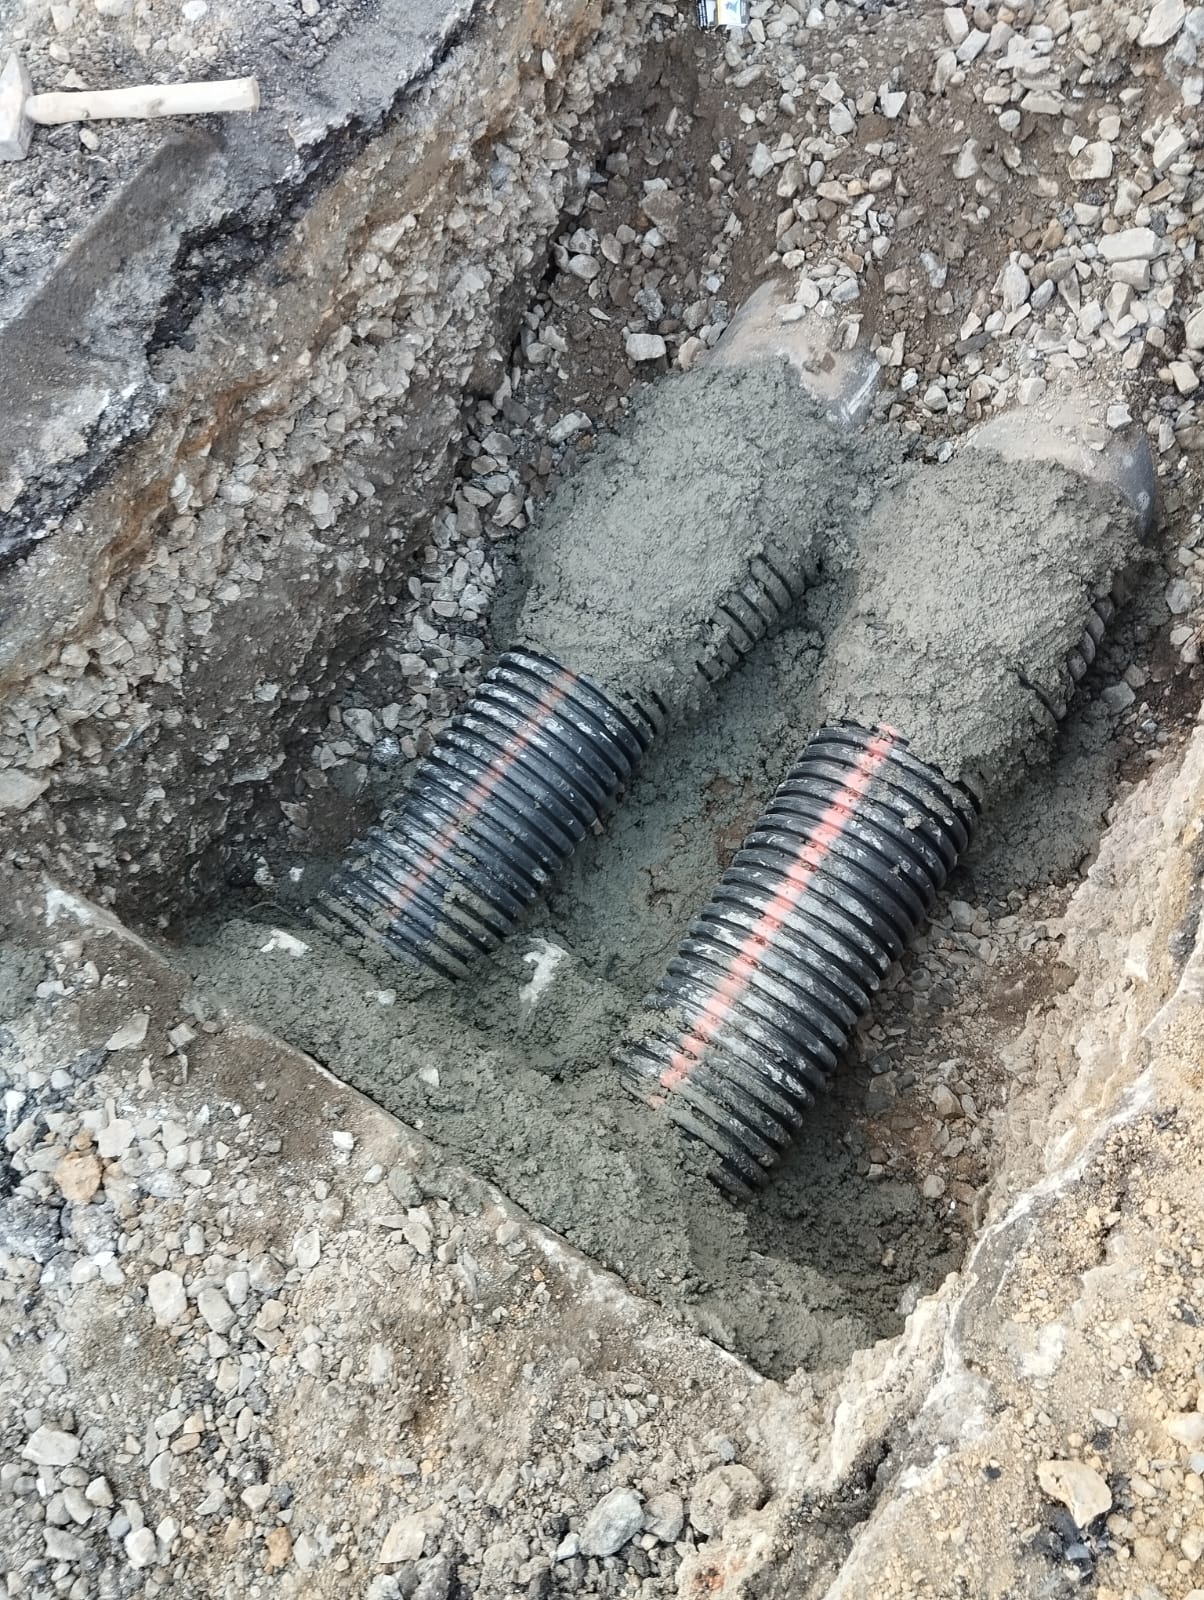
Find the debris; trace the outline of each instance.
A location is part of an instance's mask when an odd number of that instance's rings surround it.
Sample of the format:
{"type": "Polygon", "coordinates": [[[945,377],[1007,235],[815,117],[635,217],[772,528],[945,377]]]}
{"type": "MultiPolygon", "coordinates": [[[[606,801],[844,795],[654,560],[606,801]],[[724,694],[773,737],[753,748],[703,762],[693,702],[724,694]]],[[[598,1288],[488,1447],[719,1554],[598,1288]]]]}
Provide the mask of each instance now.
{"type": "Polygon", "coordinates": [[[1099,1473],[1084,1463],[1073,1459],[1051,1459],[1040,1462],[1037,1468],[1037,1477],[1042,1490],[1053,1499],[1066,1506],[1078,1528],[1084,1530],[1112,1508],[1112,1495],[1107,1483],[1099,1473]]]}
{"type": "Polygon", "coordinates": [[[149,1026],[149,1012],[139,1012],[111,1034],[104,1045],[109,1052],[139,1047],[146,1039],[149,1026]]]}
{"type": "Polygon", "coordinates": [[[88,1204],[100,1188],[102,1171],[100,1161],[92,1151],[72,1151],[62,1158],[53,1173],[54,1180],[66,1200],[76,1204],[88,1204]]]}
{"type": "Polygon", "coordinates": [[[578,1534],[579,1549],[585,1556],[604,1557],[614,1555],[642,1529],[644,1518],[643,1505],[640,1497],[632,1488],[616,1488],[600,1500],[584,1519],[578,1534]]]}
{"type": "Polygon", "coordinates": [[[1156,0],[1150,9],[1145,25],[1140,34],[1138,42],[1142,48],[1159,48],[1169,43],[1182,28],[1186,15],[1185,0],[1156,0]]]}
{"type": "Polygon", "coordinates": [[[54,1467],[63,1467],[75,1462],[80,1452],[80,1440],[72,1433],[45,1425],[36,1429],[29,1437],[21,1453],[25,1459],[39,1465],[54,1467]]]}
{"type": "Polygon", "coordinates": [[[644,333],[629,333],[626,337],[625,345],[626,353],[629,359],[636,362],[647,362],[663,358],[667,352],[666,340],[660,335],[644,333]]]}
{"type": "Polygon", "coordinates": [[[728,1463],[715,1468],[698,1481],[690,1498],[689,1520],[697,1532],[707,1537],[720,1536],[729,1521],[763,1505],[766,1498],[766,1490],[760,1479],[748,1467],[735,1463],[728,1463]]]}
{"type": "Polygon", "coordinates": [[[183,1281],[177,1273],[167,1270],[163,1270],[152,1275],[147,1284],[148,1300],[156,1323],[160,1326],[169,1326],[181,1319],[186,1312],[187,1304],[183,1281]]]}

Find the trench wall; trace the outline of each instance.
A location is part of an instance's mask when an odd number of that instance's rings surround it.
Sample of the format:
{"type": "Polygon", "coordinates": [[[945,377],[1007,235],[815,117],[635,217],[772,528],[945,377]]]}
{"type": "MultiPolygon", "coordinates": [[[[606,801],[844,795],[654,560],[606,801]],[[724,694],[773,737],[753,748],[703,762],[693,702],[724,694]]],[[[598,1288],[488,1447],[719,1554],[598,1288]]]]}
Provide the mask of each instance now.
{"type": "MultiPolygon", "coordinates": [[[[546,240],[588,180],[597,98],[633,69],[654,6],[569,0],[549,6],[500,0],[458,16],[410,84],[367,136],[344,127],[287,212],[255,241],[256,265],[229,259],[194,282],[213,245],[200,229],[141,267],[163,273],[156,320],[146,325],[140,407],[123,410],[119,442],[99,426],[79,430],[78,447],[93,466],[30,481],[6,478],[7,528],[15,540],[36,502],[40,536],[0,567],[0,857],[20,870],[47,870],[111,903],[178,908],[213,842],[244,823],[342,664],[373,636],[406,577],[407,559],[447,489],[465,396],[493,392],[504,381],[514,320],[546,262],[546,240]]],[[[144,166],[53,269],[69,280],[99,232],[108,239],[155,190],[144,166]]],[[[24,433],[60,436],[78,397],[63,389],[16,396],[16,366],[0,382],[23,407],[24,433]]],[[[23,317],[46,315],[44,283],[0,332],[11,340],[23,317]]]]}

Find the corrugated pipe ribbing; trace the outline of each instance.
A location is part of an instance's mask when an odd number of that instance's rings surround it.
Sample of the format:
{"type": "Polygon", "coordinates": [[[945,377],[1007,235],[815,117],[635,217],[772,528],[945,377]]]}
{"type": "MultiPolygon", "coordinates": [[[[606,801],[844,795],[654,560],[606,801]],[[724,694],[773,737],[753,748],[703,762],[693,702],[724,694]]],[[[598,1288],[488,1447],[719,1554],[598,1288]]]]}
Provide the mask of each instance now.
{"type": "Polygon", "coordinates": [[[654,733],[653,720],[638,708],[617,706],[592,683],[548,657],[525,649],[504,655],[421,764],[399,812],[384,825],[372,830],[331,880],[319,902],[324,921],[374,939],[396,956],[449,980],[462,977],[473,960],[497,947],[583,839],[602,822],[631,778],[654,733]]]}
{"type": "Polygon", "coordinates": [[[890,728],[827,727],[813,737],[682,941],[621,1059],[626,1085],[716,1152],[718,1182],[746,1194],[764,1181],[799,1129],[816,1092],[825,1087],[883,976],[914,935],[971,837],[978,809],[970,794],[909,753],[906,740],[890,728]]]}

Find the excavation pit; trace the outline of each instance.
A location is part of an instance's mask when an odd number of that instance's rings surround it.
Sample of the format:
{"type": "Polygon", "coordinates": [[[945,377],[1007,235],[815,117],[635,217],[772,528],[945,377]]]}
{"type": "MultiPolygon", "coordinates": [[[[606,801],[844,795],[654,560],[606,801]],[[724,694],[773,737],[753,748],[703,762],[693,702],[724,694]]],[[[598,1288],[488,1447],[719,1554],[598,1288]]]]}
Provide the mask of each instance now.
{"type": "MultiPolygon", "coordinates": [[[[1105,1011],[1142,961],[1109,943],[1121,913],[1108,901],[1098,966],[1082,921],[1069,947],[1063,922],[1075,897],[1094,915],[1096,849],[1123,885],[1123,842],[1108,845],[1107,825],[1189,753],[1199,679],[1162,563],[1196,537],[1187,480],[1166,482],[1166,518],[1043,764],[985,807],[981,833],[923,936],[890,976],[839,1080],[762,1196],[734,1206],[620,1089],[611,1050],[770,793],[819,720],[825,616],[805,610],[656,745],[604,834],[588,841],[518,934],[455,988],[418,992],[396,963],[343,950],[307,923],[304,909],[343,849],[403,793],[414,766],[509,636],[515,574],[552,490],[577,479],[644,386],[677,383],[757,285],[816,244],[843,205],[819,186],[862,184],[901,161],[919,218],[899,235],[910,258],[966,259],[965,217],[945,204],[946,167],[878,107],[847,164],[834,154],[814,182],[801,156],[747,182],[764,164],[725,39],[700,35],[661,8],[567,8],[546,23],[497,7],[513,75],[485,96],[496,43],[472,29],[440,46],[409,97],[346,130],[313,165],[295,204],[224,247],[222,229],[179,242],[178,273],[156,319],[137,407],[25,500],[0,582],[6,624],[0,730],[11,766],[0,820],[19,936],[1,968],[7,1025],[59,971],[36,952],[72,937],[46,922],[48,885],[109,907],[167,958],[179,995],[170,1020],[219,1044],[266,1029],[432,1141],[422,1195],[455,1207],[477,1175],[638,1294],[637,1319],[671,1319],[682,1351],[718,1345],[741,1359],[737,1388],[761,1374],[818,1407],[875,1395],[868,1373],[931,1341],[961,1282],[985,1281],[1002,1204],[1040,1170],[1047,1119],[1069,1148],[1117,1109],[1101,1089],[1080,1126],[1064,1103],[1091,1020],[1084,973],[1094,972],[1105,1011]],[[815,210],[780,220],[799,193],[815,210]]],[[[934,269],[917,266],[914,316],[872,268],[855,303],[834,292],[847,273],[834,254],[821,289],[841,339],[882,337],[882,394],[866,437],[940,471],[962,419],[917,405],[934,372],[907,386],[889,334],[947,333],[934,269]]],[[[841,1494],[814,1515],[817,1585],[892,1478],[873,1467],[915,1397],[899,1401],[866,1455],[830,1468],[841,1494]]],[[[1151,920],[1179,930],[1169,994],[1195,937],[1185,867],[1161,890],[1129,862],[1151,920]]],[[[886,11],[856,36],[874,86],[891,69],[904,21],[886,11]]],[[[969,241],[1002,272],[1011,243],[1007,203],[969,241]]],[[[339,1088],[319,1076],[322,1135],[339,1088]]],[[[1000,170],[1001,194],[1019,194],[1025,173],[1000,170]]],[[[992,399],[966,402],[967,422],[992,414],[992,399]]]]}
{"type": "MultiPolygon", "coordinates": [[[[553,134],[558,89],[522,68],[507,91],[537,131],[532,158],[554,189],[533,188],[522,215],[544,218],[541,238],[525,229],[502,297],[482,300],[466,396],[428,370],[376,441],[339,418],[329,379],[341,368],[369,396],[414,368],[415,333],[398,330],[407,302],[433,353],[448,341],[413,290],[380,263],[424,232],[391,189],[404,166],[399,128],[335,179],[359,222],[335,239],[349,252],[334,330],[296,368],[296,397],[327,420],[320,445],[305,414],[277,423],[288,385],[247,390],[200,447],[204,473],[170,484],[169,546],[217,533],[218,605],[179,618],[201,641],[177,691],[152,691],[151,748],[144,715],[107,755],[111,803],[77,800],[56,827],[59,862],[91,858],[101,890],[134,925],[169,933],[174,958],[194,979],[197,1017],[247,1016],[298,1046],[503,1189],[541,1221],[769,1375],[841,1370],[853,1350],[898,1332],[908,1311],[961,1261],[994,1156],[990,1120],[1004,1111],[990,1018],[997,967],[1012,997],[1055,987],[1042,920],[1092,851],[1117,756],[1093,693],[1149,623],[1152,591],[1131,604],[1060,737],[1061,759],[987,814],[981,842],[930,935],[891,978],[842,1081],[765,1197],[734,1208],[620,1091],[610,1052],[817,716],[823,609],[809,604],[655,749],[603,837],[589,842],[520,934],[459,987],[418,993],[405,969],[343,953],[305,921],[306,901],[348,839],[403,793],[413,763],[507,637],[525,542],[551,487],[574,478],[647,382],[680,383],[664,359],[628,360],[611,324],[618,313],[673,330],[694,362],[756,286],[774,239],[773,205],[741,200],[729,211],[708,156],[741,126],[712,73],[723,41],[669,28],[662,17],[635,73],[605,30],[578,68],[579,146],[566,154],[553,134]],[[252,536],[264,474],[282,485],[264,506],[286,535],[252,536]],[[431,517],[406,472],[445,484],[446,508],[431,517]],[[1056,830],[1031,823],[1067,792],[1076,804],[1056,830]],[[229,564],[221,509],[249,525],[229,564]],[[622,261],[599,304],[595,268],[617,252],[622,261]],[[663,126],[647,127],[647,107],[668,100],[663,126]],[[161,884],[188,884],[164,911],[161,884]],[[593,83],[628,78],[587,102],[593,83]]],[[[865,437],[824,469],[829,535],[839,550],[869,482],[916,447],[888,421],[889,386],[865,437]]],[[[527,177],[495,133],[470,148],[425,209],[483,204],[527,177]]],[[[759,379],[722,421],[754,462],[782,418],[759,379]]],[[[443,62],[427,95],[455,105],[473,45],[443,62]]],[[[452,279],[472,273],[451,209],[435,225],[452,279]]],[[[212,314],[250,317],[261,289],[254,279],[212,314]]],[[[157,589],[153,562],[127,590],[135,618],[157,589]]],[[[716,485],[724,469],[721,446],[702,474],[716,485]]]]}

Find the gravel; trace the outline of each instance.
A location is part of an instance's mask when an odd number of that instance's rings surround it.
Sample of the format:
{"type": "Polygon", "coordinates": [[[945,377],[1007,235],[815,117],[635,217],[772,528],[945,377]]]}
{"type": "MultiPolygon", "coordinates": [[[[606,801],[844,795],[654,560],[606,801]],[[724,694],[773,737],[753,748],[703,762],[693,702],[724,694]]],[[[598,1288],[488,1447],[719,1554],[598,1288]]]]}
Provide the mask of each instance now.
{"type": "MultiPolygon", "coordinates": [[[[1197,661],[1204,565],[1199,476],[1204,329],[1198,115],[1204,84],[1204,8],[1163,0],[1153,5],[908,12],[831,3],[810,8],[755,3],[749,31],[675,43],[727,105],[700,117],[672,95],[599,154],[570,152],[586,174],[553,241],[548,281],[524,310],[501,383],[465,408],[454,491],[434,512],[399,603],[376,649],[338,680],[291,789],[281,786],[286,851],[248,846],[248,875],[273,894],[315,840],[314,811],[361,804],[425,749],[484,668],[492,603],[508,557],[557,473],[569,470],[655,362],[686,369],[713,345],[758,273],[785,274],[800,306],[876,351],[883,383],[877,411],[938,458],[961,429],[1065,379],[1091,384],[1111,428],[1136,420],[1154,443],[1175,537],[1160,551],[1170,658],[1189,673],[1197,661]]],[[[213,1046],[209,1019],[181,1013],[154,1022],[133,993],[76,1052],[52,1059],[6,1050],[0,1304],[6,1319],[0,1502],[10,1594],[219,1594],[207,1550],[236,1592],[288,1579],[372,1596],[537,1593],[551,1573],[563,1593],[672,1595],[682,1554],[766,1497],[770,1472],[725,1458],[697,1409],[669,1423],[654,1381],[616,1369],[556,1397],[524,1446],[485,1468],[491,1441],[465,1422],[464,1459],[449,1468],[423,1457],[418,1427],[452,1382],[433,1353],[468,1338],[482,1359],[540,1299],[540,1254],[516,1259],[459,1204],[390,1153],[334,1143],[282,1167],[273,1091],[248,1047],[232,1087],[190,1088],[187,1062],[213,1046]],[[438,1317],[417,1353],[393,1321],[402,1287],[415,1326],[432,1297],[438,1317]],[[353,1478],[362,1502],[353,1526],[344,1484],[353,1478]]],[[[939,915],[864,1033],[867,1182],[906,1157],[931,1202],[970,1215],[1009,1111],[992,1030],[965,995],[1061,971],[1063,896],[993,901],[970,890],[939,915]],[[928,1048],[917,1054],[903,1024],[919,1017],[928,1048]]],[[[1161,1439],[1129,1449],[1124,1504],[1107,1487],[1114,1421],[1097,1447],[1059,1440],[1038,1395],[1016,1432],[1030,1478],[1082,1528],[1101,1510],[1147,1585],[1185,1583],[1152,1575],[1199,1559],[1199,1526],[1181,1515],[1204,1470],[1197,1395],[1187,1367],[1166,1388],[1161,1439]]],[[[187,583],[191,550],[93,633],[65,651],[27,700],[6,707],[0,741],[0,810],[19,816],[42,803],[44,757],[135,681],[151,681],[171,652],[139,619],[187,583]]],[[[1150,685],[1129,682],[1119,664],[1098,697],[1136,762],[1156,761],[1170,736],[1150,685]]],[[[1153,1341],[1181,1330],[1200,1250],[1186,1223],[1158,1212],[1168,1251],[1153,1341]]],[[[1094,1363],[1148,1386],[1147,1342],[1119,1319],[1087,1327],[1094,1363]]],[[[79,947],[47,981],[98,999],[103,957],[79,947]]],[[[224,585],[259,583],[243,552],[215,571],[196,617],[224,585]]],[[[504,1395],[528,1391],[529,1340],[493,1376],[504,1395]]],[[[213,512],[255,501],[235,468],[213,512]]],[[[304,512],[319,529],[337,515],[316,488],[304,512]]],[[[163,36],[152,41],[151,63],[187,59],[163,36]]],[[[198,20],[224,49],[221,8],[198,20]]],[[[706,1369],[716,1393],[743,1380],[706,1369]]]]}

